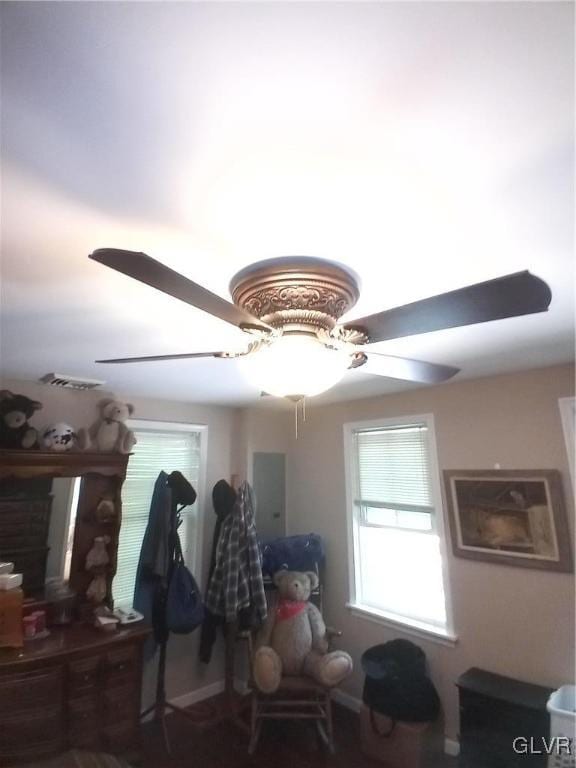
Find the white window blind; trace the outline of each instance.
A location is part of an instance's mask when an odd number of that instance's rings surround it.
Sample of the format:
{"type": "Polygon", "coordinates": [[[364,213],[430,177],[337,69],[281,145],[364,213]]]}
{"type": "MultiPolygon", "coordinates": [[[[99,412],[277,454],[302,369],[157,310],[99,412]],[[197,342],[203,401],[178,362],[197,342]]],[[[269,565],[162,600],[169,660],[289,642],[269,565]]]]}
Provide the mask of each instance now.
{"type": "MultiPolygon", "coordinates": [[[[147,524],[154,485],[160,472],[180,471],[197,490],[200,473],[201,432],[191,430],[150,429],[134,429],[137,440],[128,464],[127,474],[122,488],[122,520],[118,551],[118,566],[113,585],[114,604],[132,606],[136,573],[143,537],[147,524]]],[[[184,553],[192,551],[190,544],[195,538],[197,527],[196,503],[183,511],[183,522],[179,531],[184,553]]],[[[195,563],[188,562],[189,567],[194,570],[195,563]]]]}
{"type": "Polygon", "coordinates": [[[447,616],[443,570],[437,513],[440,502],[436,495],[433,473],[431,431],[426,419],[414,420],[407,418],[405,423],[383,421],[375,425],[350,425],[347,458],[352,489],[349,493],[354,555],[352,604],[367,610],[393,619],[436,629],[446,630],[447,616]]]}
{"type": "Polygon", "coordinates": [[[432,512],[431,474],[427,443],[428,430],[426,425],[411,426],[361,431],[355,433],[359,468],[359,487],[360,497],[366,504],[370,503],[392,509],[406,507],[416,511],[432,512]]]}

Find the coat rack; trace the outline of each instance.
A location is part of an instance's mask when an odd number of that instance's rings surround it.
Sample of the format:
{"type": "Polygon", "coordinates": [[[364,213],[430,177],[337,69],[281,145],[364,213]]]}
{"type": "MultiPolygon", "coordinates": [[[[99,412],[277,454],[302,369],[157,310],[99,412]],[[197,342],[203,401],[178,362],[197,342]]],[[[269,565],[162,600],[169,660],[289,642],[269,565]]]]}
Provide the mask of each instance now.
{"type": "MultiPolygon", "coordinates": [[[[224,661],[225,669],[225,696],[228,715],[228,719],[245,732],[249,734],[249,728],[246,722],[242,720],[241,715],[242,709],[247,705],[247,701],[242,701],[238,702],[238,694],[235,688],[235,657],[238,639],[244,639],[239,635],[238,626],[238,621],[224,622],[225,647],[225,657],[224,661]]],[[[230,485],[237,492],[241,482],[240,476],[236,474],[231,474],[230,485]]]]}
{"type": "Polygon", "coordinates": [[[193,504],[196,499],[196,493],[194,489],[180,472],[172,472],[168,477],[167,483],[171,489],[171,501],[169,547],[169,558],[170,564],[166,581],[160,599],[160,609],[159,613],[163,618],[163,624],[159,629],[156,635],[160,637],[159,646],[159,659],[155,702],[141,714],[141,719],[146,717],[154,711],[154,720],[159,721],[161,725],[165,747],[168,754],[171,755],[171,749],[166,722],[167,710],[178,713],[190,719],[195,719],[191,712],[172,703],[167,699],[165,681],[168,639],[170,634],[166,624],[166,606],[168,590],[175,563],[175,554],[178,543],[178,531],[181,521],[180,515],[184,508],[193,504]]]}

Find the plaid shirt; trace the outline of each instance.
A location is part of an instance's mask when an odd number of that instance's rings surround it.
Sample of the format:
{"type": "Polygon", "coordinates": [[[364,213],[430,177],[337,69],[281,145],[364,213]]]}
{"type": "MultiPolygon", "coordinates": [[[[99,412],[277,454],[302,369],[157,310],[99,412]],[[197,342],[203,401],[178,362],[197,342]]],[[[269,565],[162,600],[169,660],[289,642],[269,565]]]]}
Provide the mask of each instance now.
{"type": "Polygon", "coordinates": [[[237,500],[231,513],[223,522],[217,546],[215,567],[208,586],[205,604],[209,611],[224,618],[228,622],[235,620],[240,610],[253,604],[256,619],[262,622],[266,619],[267,611],[262,575],[261,555],[254,520],[254,501],[252,489],[245,481],[239,488],[237,500]]]}

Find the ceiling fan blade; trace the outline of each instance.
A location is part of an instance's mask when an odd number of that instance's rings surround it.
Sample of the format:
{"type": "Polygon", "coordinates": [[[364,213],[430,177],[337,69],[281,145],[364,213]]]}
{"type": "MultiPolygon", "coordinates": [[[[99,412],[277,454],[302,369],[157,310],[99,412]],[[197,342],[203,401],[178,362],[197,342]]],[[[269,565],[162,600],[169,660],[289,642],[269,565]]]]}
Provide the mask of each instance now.
{"type": "Polygon", "coordinates": [[[220,358],[234,357],[224,352],[202,352],[200,353],[191,353],[164,355],[123,358],[96,360],[95,363],[112,364],[119,364],[145,362],[191,359],[196,358],[207,358],[211,357],[220,358]]]}
{"type": "Polygon", "coordinates": [[[253,328],[266,329],[270,328],[252,315],[154,259],[144,253],[110,248],[102,248],[94,251],[89,258],[202,310],[236,326],[248,325],[253,328]]]}
{"type": "Polygon", "coordinates": [[[546,311],[551,301],[550,287],[542,280],[527,271],[523,271],[466,287],[394,308],[346,323],[345,327],[364,331],[368,336],[368,343],[387,340],[439,330],[546,311]]]}
{"type": "Polygon", "coordinates": [[[366,362],[358,367],[359,371],[375,375],[415,382],[433,384],[448,380],[458,373],[460,369],[453,367],[399,357],[378,354],[368,351],[366,362]]]}

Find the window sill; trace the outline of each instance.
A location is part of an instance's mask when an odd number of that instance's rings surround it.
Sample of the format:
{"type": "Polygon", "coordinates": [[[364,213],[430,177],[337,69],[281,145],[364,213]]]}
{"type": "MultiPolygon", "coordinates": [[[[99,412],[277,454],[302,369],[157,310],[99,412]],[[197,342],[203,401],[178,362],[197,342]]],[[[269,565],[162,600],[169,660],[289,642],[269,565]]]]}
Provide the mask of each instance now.
{"type": "Polygon", "coordinates": [[[346,606],[352,614],[359,617],[394,629],[410,635],[446,646],[453,647],[457,644],[458,638],[454,635],[437,627],[420,622],[407,619],[401,619],[395,616],[373,608],[361,605],[351,603],[347,603],[346,606]]]}

